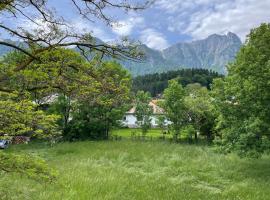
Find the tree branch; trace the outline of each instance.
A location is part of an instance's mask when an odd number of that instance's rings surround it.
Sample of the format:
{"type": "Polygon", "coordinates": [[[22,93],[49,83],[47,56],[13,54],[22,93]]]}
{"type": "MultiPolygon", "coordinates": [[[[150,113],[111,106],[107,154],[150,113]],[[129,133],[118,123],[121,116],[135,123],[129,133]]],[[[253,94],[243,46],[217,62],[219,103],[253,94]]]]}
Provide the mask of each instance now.
{"type": "Polygon", "coordinates": [[[7,42],[1,41],[0,40],[0,45],[2,45],[10,47],[20,51],[32,58],[35,59],[37,58],[34,56],[33,55],[22,48],[19,47],[13,44],[7,42]]]}

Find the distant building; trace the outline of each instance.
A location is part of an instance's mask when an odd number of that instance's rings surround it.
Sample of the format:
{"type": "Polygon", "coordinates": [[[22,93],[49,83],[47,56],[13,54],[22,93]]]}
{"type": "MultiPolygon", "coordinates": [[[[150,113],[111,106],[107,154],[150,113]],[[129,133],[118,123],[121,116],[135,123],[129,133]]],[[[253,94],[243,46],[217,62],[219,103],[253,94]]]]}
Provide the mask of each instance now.
{"type": "MultiPolygon", "coordinates": [[[[136,115],[136,107],[134,106],[127,112],[125,114],[123,118],[122,123],[123,125],[128,127],[131,128],[138,128],[137,120],[136,115]]],[[[150,105],[153,109],[153,114],[151,117],[151,126],[155,128],[156,127],[158,126],[158,116],[160,115],[164,115],[164,112],[162,108],[157,105],[158,100],[153,100],[149,102],[149,107],[150,105]]],[[[167,120],[165,120],[165,124],[167,125],[171,123],[167,120]]]]}

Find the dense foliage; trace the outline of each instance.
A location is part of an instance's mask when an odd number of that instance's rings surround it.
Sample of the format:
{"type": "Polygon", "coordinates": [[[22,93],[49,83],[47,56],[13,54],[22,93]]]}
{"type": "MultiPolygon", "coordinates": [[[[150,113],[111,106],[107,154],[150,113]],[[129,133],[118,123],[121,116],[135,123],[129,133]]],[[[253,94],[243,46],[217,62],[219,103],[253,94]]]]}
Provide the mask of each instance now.
{"type": "Polygon", "coordinates": [[[4,57],[0,75],[8,77],[2,83],[2,87],[7,91],[26,91],[30,94],[28,99],[36,103],[38,109],[48,109],[48,114],[55,114],[61,116],[58,122],[65,138],[69,139],[98,138],[108,138],[109,129],[121,119],[124,111],[125,105],[129,100],[130,96],[131,80],[130,74],[118,64],[114,62],[108,62],[102,63],[94,59],[89,63],[78,53],[73,50],[59,48],[49,51],[47,51],[40,55],[40,60],[30,64],[24,69],[14,73],[15,64],[25,57],[22,53],[17,52],[13,52],[4,57]]]}
{"type": "MultiPolygon", "coordinates": [[[[4,57],[0,64],[0,76],[2,80],[0,85],[2,89],[0,97],[0,138],[9,139],[16,135],[20,135],[28,136],[32,138],[41,138],[54,142],[62,132],[63,139],[73,140],[74,139],[107,139],[111,127],[117,124],[122,117],[125,111],[125,107],[130,98],[131,78],[128,72],[115,62],[107,62],[103,63],[94,59],[90,63],[78,53],[70,49],[57,48],[46,52],[39,55],[40,59],[33,62],[23,69],[17,70],[17,64],[25,59],[25,55],[20,52],[12,52],[4,57]]],[[[28,159],[29,163],[27,163],[27,158],[20,155],[8,155],[2,152],[0,160],[2,162],[0,171],[11,172],[19,172],[32,170],[32,174],[24,173],[30,176],[39,176],[45,179],[53,178],[54,174],[42,162],[35,159],[28,159]],[[14,164],[14,170],[9,169],[14,164]],[[47,172],[47,177],[43,174],[47,172]],[[7,157],[12,159],[5,159],[7,157]]]]}
{"type": "Polygon", "coordinates": [[[215,80],[213,90],[213,95],[215,99],[217,109],[220,113],[218,120],[217,129],[220,136],[220,143],[225,151],[229,152],[235,150],[241,155],[259,156],[263,152],[269,151],[270,145],[270,84],[269,80],[270,74],[270,24],[262,24],[259,28],[253,29],[249,35],[245,44],[237,56],[236,60],[229,68],[229,74],[224,80],[220,79],[215,80]]]}
{"type": "Polygon", "coordinates": [[[121,120],[127,108],[130,99],[131,77],[129,73],[118,64],[114,62],[107,62],[100,65],[97,68],[93,68],[92,73],[95,77],[92,84],[95,84],[94,90],[89,90],[72,99],[75,101],[71,114],[72,119],[67,127],[64,131],[64,137],[70,140],[77,139],[108,139],[109,135],[109,132],[113,126],[119,126],[119,120],[121,120]]]}
{"type": "Polygon", "coordinates": [[[32,155],[27,153],[23,154],[11,153],[8,154],[0,151],[0,171],[2,171],[8,173],[19,173],[28,177],[36,180],[40,180],[53,181],[57,176],[57,171],[49,167],[47,163],[42,159],[36,156],[32,156],[32,155]]]}
{"type": "Polygon", "coordinates": [[[137,123],[140,128],[141,126],[142,134],[145,135],[149,129],[151,128],[151,117],[153,113],[153,109],[149,104],[149,103],[151,100],[151,98],[150,93],[142,91],[138,91],[135,98],[135,104],[136,112],[135,114],[137,119],[137,123]]]}
{"type": "Polygon", "coordinates": [[[0,95],[0,119],[1,117],[0,126],[0,138],[4,138],[8,139],[14,136],[21,135],[25,135],[46,138],[53,140],[59,133],[58,126],[57,128],[56,121],[59,116],[57,115],[47,115],[41,110],[37,110],[37,105],[36,105],[27,99],[18,98],[18,95],[14,94],[8,94],[1,92],[0,95]]]}
{"type": "Polygon", "coordinates": [[[133,78],[133,87],[132,89],[135,93],[140,90],[146,91],[150,92],[153,97],[155,97],[162,93],[164,89],[168,87],[168,81],[170,80],[178,77],[179,82],[184,87],[189,84],[194,83],[199,83],[203,86],[207,87],[209,89],[212,82],[214,78],[222,77],[222,75],[220,75],[216,72],[207,70],[208,69],[183,69],[181,70],[175,71],[171,71],[164,73],[160,73],[146,75],[144,76],[140,76],[133,78]]]}
{"type": "Polygon", "coordinates": [[[208,142],[212,142],[214,138],[214,131],[215,119],[217,115],[217,113],[214,107],[213,100],[210,95],[209,89],[208,91],[207,88],[201,86],[200,84],[196,83],[197,84],[192,84],[188,85],[185,89],[186,90],[186,94],[184,102],[185,106],[186,122],[187,128],[184,130],[195,133],[193,134],[196,142],[198,138],[198,134],[205,136],[206,136],[208,142]],[[192,129],[193,127],[194,131],[192,129]]]}
{"type": "MultiPolygon", "coordinates": [[[[5,137],[28,134],[32,137],[36,135],[48,138],[52,140],[58,132],[57,119],[63,132],[67,128],[71,117],[72,105],[80,100],[85,105],[101,107],[103,112],[97,111],[106,123],[105,129],[108,133],[109,127],[118,114],[123,102],[127,100],[126,93],[130,91],[126,86],[129,79],[127,73],[113,63],[104,65],[108,67],[98,69],[101,64],[100,58],[107,56],[118,58],[140,59],[142,55],[137,49],[137,45],[124,39],[119,44],[98,44],[93,36],[91,31],[80,33],[65,19],[65,15],[60,15],[56,11],[60,7],[55,8],[46,0],[5,0],[0,2],[0,30],[3,35],[10,35],[12,39],[19,40],[23,45],[13,43],[9,40],[1,40],[0,45],[17,50],[0,59],[0,138],[5,137]],[[45,104],[50,104],[56,95],[63,96],[62,102],[57,105],[50,112],[46,113],[42,109],[46,108],[45,104]],[[82,55],[65,47],[77,47],[82,55]],[[98,55],[99,61],[92,57],[90,61],[86,58],[90,55],[98,55]],[[21,21],[28,26],[21,26],[21,21]],[[17,94],[16,98],[10,94],[17,94]],[[51,113],[59,114],[60,118],[56,115],[51,113]]],[[[143,9],[149,2],[120,1],[116,2],[109,0],[84,0],[78,2],[71,0],[68,12],[75,8],[81,17],[92,22],[98,19],[102,20],[108,25],[116,24],[116,20],[114,20],[107,14],[106,10],[131,11],[143,9]]],[[[43,178],[53,176],[43,163],[33,157],[29,158],[18,154],[0,153],[0,172],[29,172],[43,178]]],[[[73,111],[79,111],[81,103],[73,111]]],[[[73,118],[78,116],[74,114],[73,118]]]]}
{"type": "MultiPolygon", "coordinates": [[[[171,122],[169,125],[173,132],[174,138],[176,141],[180,133],[182,138],[186,138],[190,141],[194,139],[197,143],[198,139],[198,135],[200,135],[207,138],[208,142],[212,142],[214,138],[214,133],[213,126],[214,128],[216,114],[215,109],[213,105],[209,90],[205,87],[202,87],[199,83],[194,84],[190,84],[183,88],[181,84],[178,83],[177,79],[173,79],[169,81],[169,87],[164,90],[163,100],[161,100],[159,104],[164,110],[166,118],[171,122]]],[[[161,124],[160,124],[162,129],[162,122],[161,124]]]]}
{"type": "Polygon", "coordinates": [[[185,91],[181,84],[178,83],[177,79],[173,79],[169,81],[169,85],[167,89],[164,90],[164,101],[160,101],[160,106],[164,109],[166,118],[170,121],[172,122],[171,127],[173,131],[174,139],[177,140],[178,136],[180,133],[180,131],[184,124],[185,118],[184,109],[185,111],[184,99],[185,95],[185,91]]]}
{"type": "MultiPolygon", "coordinates": [[[[0,93],[0,139],[4,139],[9,140],[16,136],[21,135],[25,135],[31,137],[46,139],[52,143],[58,138],[60,134],[56,121],[59,116],[57,115],[48,115],[42,111],[37,109],[37,105],[32,102],[26,98],[18,97],[18,94],[12,94],[1,92],[0,93]]],[[[8,154],[4,152],[0,152],[0,171],[9,172],[7,173],[13,172],[20,173],[36,179],[51,180],[55,178],[55,172],[47,166],[43,160],[35,158],[29,155],[8,154]]]]}

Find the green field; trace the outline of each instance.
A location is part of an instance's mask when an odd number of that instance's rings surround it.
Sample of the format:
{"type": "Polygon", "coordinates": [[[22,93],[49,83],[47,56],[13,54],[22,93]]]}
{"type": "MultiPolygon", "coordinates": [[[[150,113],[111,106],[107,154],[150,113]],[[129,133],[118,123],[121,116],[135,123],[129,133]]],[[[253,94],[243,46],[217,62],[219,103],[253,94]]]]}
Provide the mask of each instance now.
{"type": "Polygon", "coordinates": [[[58,180],[52,184],[33,181],[15,174],[11,175],[5,175],[0,178],[0,199],[16,199],[23,200],[32,199],[36,200],[43,199],[49,200],[71,199],[77,200],[98,199],[102,200],[107,199],[125,199],[129,200],[134,199],[178,199],[182,200],[189,199],[220,199],[265,200],[270,199],[270,157],[266,156],[258,160],[241,159],[234,155],[229,155],[225,156],[214,152],[211,148],[204,146],[200,146],[180,144],[171,144],[168,142],[160,142],[156,141],[148,142],[124,140],[120,141],[82,142],[57,144],[56,146],[52,147],[41,146],[36,144],[16,146],[12,147],[8,152],[17,151],[24,153],[32,153],[41,156],[46,159],[51,166],[59,171],[58,180]]]}
{"type": "MultiPolygon", "coordinates": [[[[141,136],[142,134],[140,129],[132,129],[126,128],[128,129],[122,129],[114,130],[112,131],[112,135],[115,135],[120,136],[124,138],[131,138],[131,137],[134,133],[137,136],[141,136]]],[[[158,138],[162,136],[161,130],[159,129],[151,129],[147,132],[146,137],[150,138],[150,137],[154,138],[158,138]]],[[[170,134],[165,135],[166,138],[172,138],[172,135],[170,134]]]]}

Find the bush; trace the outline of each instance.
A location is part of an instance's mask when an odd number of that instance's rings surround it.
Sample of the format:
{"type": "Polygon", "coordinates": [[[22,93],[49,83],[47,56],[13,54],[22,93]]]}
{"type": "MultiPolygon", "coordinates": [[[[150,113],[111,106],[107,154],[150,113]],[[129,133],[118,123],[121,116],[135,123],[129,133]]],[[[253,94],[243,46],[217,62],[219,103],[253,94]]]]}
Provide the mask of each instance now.
{"type": "Polygon", "coordinates": [[[196,130],[195,129],[192,125],[188,125],[181,129],[181,136],[182,136],[190,142],[192,142],[192,139],[193,135],[197,134],[196,133],[196,130]]]}

